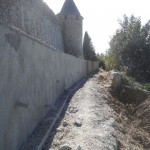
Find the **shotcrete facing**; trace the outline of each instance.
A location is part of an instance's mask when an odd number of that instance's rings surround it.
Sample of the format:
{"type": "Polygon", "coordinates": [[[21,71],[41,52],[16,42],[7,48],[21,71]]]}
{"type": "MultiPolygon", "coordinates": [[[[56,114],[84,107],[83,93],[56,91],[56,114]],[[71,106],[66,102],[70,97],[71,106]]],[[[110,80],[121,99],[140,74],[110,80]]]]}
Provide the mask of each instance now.
{"type": "Polygon", "coordinates": [[[33,38],[11,28],[0,22],[0,89],[0,150],[15,150],[19,148],[22,143],[26,138],[33,130],[37,124],[41,119],[47,113],[50,108],[45,106],[52,106],[55,102],[55,101],[65,89],[69,88],[72,84],[96,69],[98,69],[98,64],[95,62],[89,62],[64,53],[60,51],[53,50],[53,48],[47,46],[33,38]]]}

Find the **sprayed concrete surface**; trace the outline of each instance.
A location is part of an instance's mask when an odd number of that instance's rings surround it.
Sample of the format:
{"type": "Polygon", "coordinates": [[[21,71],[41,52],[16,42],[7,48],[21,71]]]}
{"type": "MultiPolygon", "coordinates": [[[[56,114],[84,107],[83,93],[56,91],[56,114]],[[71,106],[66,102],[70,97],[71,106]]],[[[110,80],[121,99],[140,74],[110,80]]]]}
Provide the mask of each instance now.
{"type": "Polygon", "coordinates": [[[105,99],[105,95],[102,94],[100,85],[98,85],[97,80],[97,75],[93,77],[95,78],[90,78],[82,88],[75,93],[71,100],[66,109],[66,112],[64,112],[64,116],[61,117],[59,122],[57,124],[55,130],[51,134],[48,139],[45,145],[44,150],[58,150],[65,149],[65,148],[69,150],[69,148],[73,150],[114,150],[118,149],[118,145],[117,138],[115,137],[121,136],[122,133],[118,130],[119,126],[117,122],[116,122],[114,118],[115,114],[112,108],[107,104],[107,100],[105,99]]]}
{"type": "Polygon", "coordinates": [[[67,89],[80,79],[98,68],[98,63],[90,62],[83,60],[56,50],[53,47],[47,46],[39,40],[35,38],[18,31],[17,29],[10,27],[4,23],[0,22],[0,86],[0,140],[0,150],[14,150],[18,149],[21,144],[25,141],[28,135],[32,133],[32,132],[40,120],[46,115],[49,110],[54,104],[59,96],[67,89]]]}

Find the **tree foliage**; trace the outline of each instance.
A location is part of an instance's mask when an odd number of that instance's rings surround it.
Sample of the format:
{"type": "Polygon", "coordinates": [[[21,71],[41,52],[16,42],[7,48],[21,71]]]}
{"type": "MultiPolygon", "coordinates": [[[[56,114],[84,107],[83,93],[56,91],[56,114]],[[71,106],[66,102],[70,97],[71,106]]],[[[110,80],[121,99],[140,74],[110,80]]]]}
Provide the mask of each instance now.
{"type": "Polygon", "coordinates": [[[97,60],[94,46],[93,45],[92,41],[88,33],[87,32],[86,30],[84,37],[83,48],[83,52],[84,58],[85,60],[89,60],[96,61],[97,60]]]}
{"type": "Polygon", "coordinates": [[[150,21],[148,21],[143,27],[140,19],[141,18],[132,16],[128,17],[125,14],[122,20],[119,21],[120,27],[112,38],[110,42],[110,48],[108,51],[107,58],[106,56],[108,63],[109,64],[113,63],[112,66],[117,69],[120,69],[125,66],[127,67],[130,75],[140,80],[145,81],[150,81],[150,66],[149,68],[150,60],[150,21]]]}
{"type": "Polygon", "coordinates": [[[96,56],[97,58],[98,63],[99,61],[99,67],[103,69],[106,69],[105,62],[105,55],[101,53],[100,55],[99,52],[96,56]]]}

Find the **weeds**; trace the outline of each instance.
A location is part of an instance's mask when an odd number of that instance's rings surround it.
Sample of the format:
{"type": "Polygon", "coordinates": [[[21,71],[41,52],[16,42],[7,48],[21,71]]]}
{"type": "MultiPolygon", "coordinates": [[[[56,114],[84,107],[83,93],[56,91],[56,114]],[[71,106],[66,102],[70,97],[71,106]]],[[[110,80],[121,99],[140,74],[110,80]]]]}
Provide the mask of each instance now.
{"type": "Polygon", "coordinates": [[[150,83],[146,83],[143,85],[143,89],[146,89],[144,90],[150,91],[150,83]]]}
{"type": "Polygon", "coordinates": [[[123,79],[123,85],[127,85],[133,87],[136,82],[135,78],[128,76],[124,76],[123,79]]]}

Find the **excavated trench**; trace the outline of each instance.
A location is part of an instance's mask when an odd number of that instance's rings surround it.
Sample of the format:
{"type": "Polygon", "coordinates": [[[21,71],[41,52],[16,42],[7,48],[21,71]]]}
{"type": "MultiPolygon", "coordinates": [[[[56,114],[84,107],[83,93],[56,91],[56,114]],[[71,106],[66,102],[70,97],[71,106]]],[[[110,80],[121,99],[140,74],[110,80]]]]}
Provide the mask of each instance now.
{"type": "Polygon", "coordinates": [[[61,97],[58,103],[54,109],[50,111],[47,115],[39,124],[33,133],[28,138],[26,142],[22,145],[21,150],[69,150],[69,149],[76,150],[89,150],[93,149],[95,150],[104,149],[109,149],[114,150],[118,149],[118,137],[122,136],[121,132],[122,128],[117,122],[115,118],[115,113],[111,107],[107,103],[107,99],[105,94],[102,94],[102,89],[100,85],[97,81],[99,73],[92,77],[87,80],[83,80],[78,84],[70,89],[63,95],[61,97]],[[57,112],[61,109],[62,111],[57,112]]]}
{"type": "MultiPolygon", "coordinates": [[[[111,95],[110,90],[111,81],[108,72],[103,73],[104,78],[101,79],[99,78],[102,72],[100,72],[91,77],[88,79],[84,79],[74,86],[66,91],[60,98],[53,109],[52,108],[46,117],[42,120],[33,133],[22,146],[20,150],[85,150],[144,150],[148,150],[150,147],[150,137],[148,133],[137,125],[137,119],[133,119],[130,114],[125,104],[121,102],[116,98],[111,95]]],[[[143,110],[141,105],[139,111],[143,110]]]]}
{"type": "Polygon", "coordinates": [[[90,149],[98,150],[102,149],[103,150],[118,150],[118,137],[122,136],[122,131],[121,133],[122,128],[117,122],[115,118],[115,113],[111,107],[107,104],[107,100],[106,95],[101,93],[101,87],[97,81],[99,74],[97,74],[93,77],[89,78],[89,80],[85,83],[83,87],[78,90],[72,97],[70,101],[66,106],[59,120],[55,126],[53,130],[49,136],[42,150],[70,150],[68,149],[77,150],[92,150],[90,149]]]}

